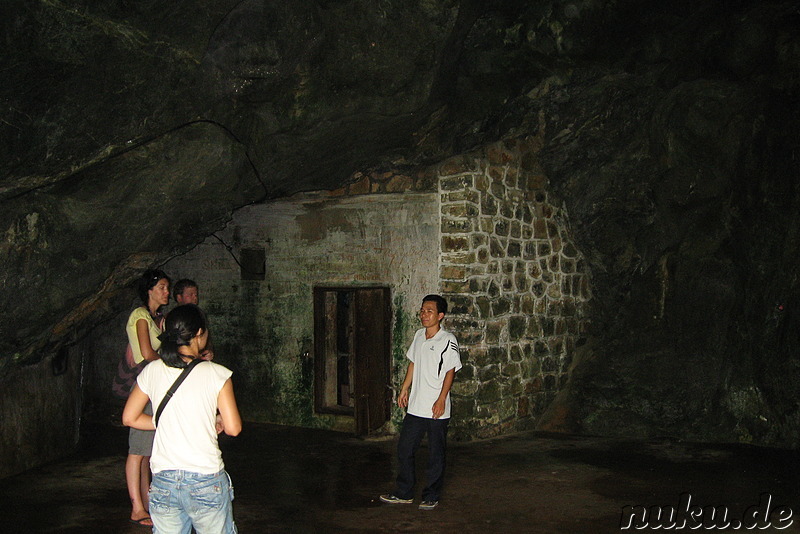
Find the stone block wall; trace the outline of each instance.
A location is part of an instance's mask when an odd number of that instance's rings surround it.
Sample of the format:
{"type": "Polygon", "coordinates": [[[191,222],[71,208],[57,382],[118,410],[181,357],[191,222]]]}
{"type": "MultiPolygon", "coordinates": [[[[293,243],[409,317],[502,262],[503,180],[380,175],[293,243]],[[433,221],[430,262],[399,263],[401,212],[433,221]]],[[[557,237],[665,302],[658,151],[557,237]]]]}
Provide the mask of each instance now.
{"type": "Polygon", "coordinates": [[[455,415],[452,427],[455,438],[487,437],[510,431],[531,428],[565,382],[576,346],[587,327],[587,304],[592,294],[585,264],[570,237],[567,213],[552,200],[547,190],[547,181],[537,167],[528,141],[497,143],[478,153],[454,158],[443,163],[438,169],[441,219],[440,289],[451,305],[446,327],[458,334],[464,367],[458,374],[452,392],[455,415]]]}

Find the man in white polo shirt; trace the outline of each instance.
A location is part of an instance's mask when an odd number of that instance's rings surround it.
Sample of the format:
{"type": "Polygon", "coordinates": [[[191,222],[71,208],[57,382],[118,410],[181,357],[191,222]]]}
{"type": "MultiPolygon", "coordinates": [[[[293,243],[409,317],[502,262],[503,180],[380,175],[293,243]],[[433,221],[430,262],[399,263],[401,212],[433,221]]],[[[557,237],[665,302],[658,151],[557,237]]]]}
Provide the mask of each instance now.
{"type": "Polygon", "coordinates": [[[424,296],[419,314],[423,328],[417,331],[407,353],[409,362],[406,374],[397,402],[400,407],[407,407],[398,445],[398,473],[394,492],[380,496],[381,501],[392,504],[408,504],[413,502],[415,481],[415,454],[425,434],[428,438],[429,453],[427,471],[427,484],[423,490],[420,510],[430,510],[437,506],[443,484],[446,454],[446,438],[451,409],[450,392],[455,373],[461,366],[458,342],[453,334],[441,328],[441,323],[447,311],[447,301],[439,295],[424,296]]]}

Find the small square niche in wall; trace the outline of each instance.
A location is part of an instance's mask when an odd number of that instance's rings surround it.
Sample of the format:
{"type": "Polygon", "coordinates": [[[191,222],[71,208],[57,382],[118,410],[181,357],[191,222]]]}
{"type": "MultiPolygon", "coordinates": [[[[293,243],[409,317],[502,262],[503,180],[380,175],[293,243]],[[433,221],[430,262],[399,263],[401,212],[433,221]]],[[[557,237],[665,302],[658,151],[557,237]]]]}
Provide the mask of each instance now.
{"type": "Polygon", "coordinates": [[[241,276],[242,280],[265,280],[265,250],[263,249],[242,249],[240,258],[241,276]]]}

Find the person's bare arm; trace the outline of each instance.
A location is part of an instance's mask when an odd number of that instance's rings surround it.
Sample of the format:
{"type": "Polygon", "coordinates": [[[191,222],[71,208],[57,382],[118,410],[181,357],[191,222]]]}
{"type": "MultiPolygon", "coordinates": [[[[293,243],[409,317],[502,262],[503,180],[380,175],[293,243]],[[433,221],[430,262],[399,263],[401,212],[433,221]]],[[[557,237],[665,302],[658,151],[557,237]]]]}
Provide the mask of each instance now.
{"type": "Polygon", "coordinates": [[[241,418],[235,398],[231,379],[228,379],[223,386],[218,396],[218,404],[219,416],[217,421],[222,423],[222,431],[231,436],[236,436],[241,432],[242,426],[241,418]]]}
{"type": "Polygon", "coordinates": [[[144,359],[148,361],[152,361],[159,358],[159,354],[154,350],[150,341],[149,329],[148,324],[146,319],[139,319],[136,323],[136,331],[141,353],[144,359]]]}
{"type": "Polygon", "coordinates": [[[134,384],[123,411],[122,418],[122,423],[127,426],[141,430],[155,430],[151,415],[142,413],[150,398],[138,387],[138,384],[134,384]]]}
{"type": "Polygon", "coordinates": [[[414,363],[410,362],[408,365],[407,370],[401,389],[400,393],[397,400],[398,406],[404,408],[408,406],[409,390],[412,384],[413,379],[414,363]]]}

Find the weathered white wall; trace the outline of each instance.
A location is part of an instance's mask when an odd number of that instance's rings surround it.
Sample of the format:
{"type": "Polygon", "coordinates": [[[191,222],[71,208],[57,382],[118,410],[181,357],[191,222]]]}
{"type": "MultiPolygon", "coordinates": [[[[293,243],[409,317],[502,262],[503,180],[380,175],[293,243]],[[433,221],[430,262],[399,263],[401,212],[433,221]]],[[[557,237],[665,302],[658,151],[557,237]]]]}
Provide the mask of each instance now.
{"type": "Polygon", "coordinates": [[[355,286],[360,285],[385,285],[391,288],[394,315],[392,328],[395,383],[401,382],[405,369],[404,353],[418,324],[416,315],[422,296],[438,291],[439,239],[438,195],[434,193],[404,193],[388,195],[361,195],[354,197],[324,198],[297,197],[248,207],[238,211],[225,230],[205,240],[190,252],[169,262],[163,269],[175,280],[184,276],[194,279],[200,286],[201,306],[208,312],[217,360],[235,370],[234,382],[243,414],[247,419],[308,426],[338,427],[343,421],[313,413],[313,287],[317,285],[355,286]],[[245,248],[266,250],[266,277],[265,281],[242,280],[237,260],[245,248]]]}

